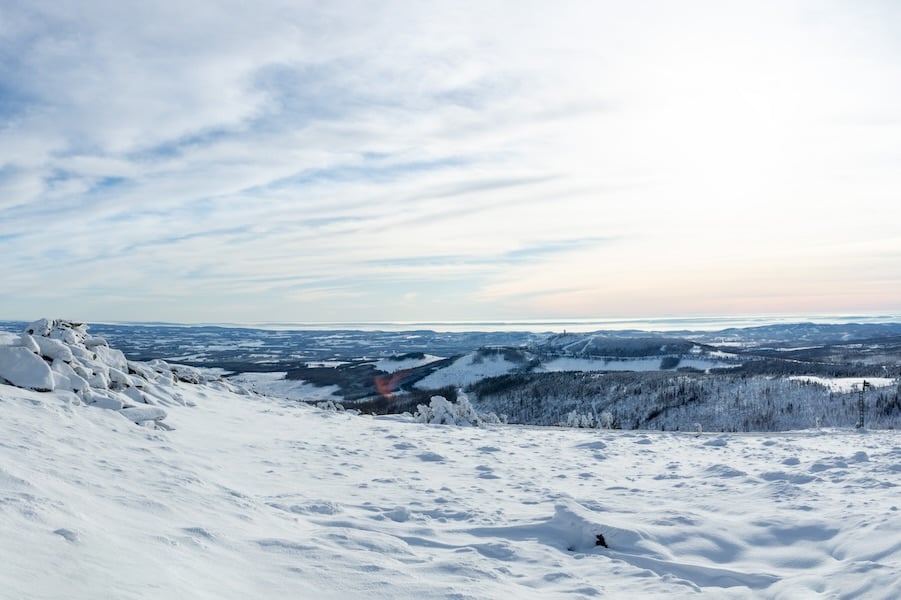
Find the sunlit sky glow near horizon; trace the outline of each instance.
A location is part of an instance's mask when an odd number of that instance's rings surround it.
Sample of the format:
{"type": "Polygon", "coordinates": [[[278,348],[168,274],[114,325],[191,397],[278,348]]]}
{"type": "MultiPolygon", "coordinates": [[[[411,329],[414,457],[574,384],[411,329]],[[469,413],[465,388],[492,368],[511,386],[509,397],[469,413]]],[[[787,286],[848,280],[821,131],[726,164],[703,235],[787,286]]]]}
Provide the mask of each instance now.
{"type": "Polygon", "coordinates": [[[432,321],[752,314],[901,313],[901,2],[808,1],[565,2],[168,2],[58,2],[6,0],[0,7],[0,318],[68,317],[73,319],[199,322],[432,321]]]}

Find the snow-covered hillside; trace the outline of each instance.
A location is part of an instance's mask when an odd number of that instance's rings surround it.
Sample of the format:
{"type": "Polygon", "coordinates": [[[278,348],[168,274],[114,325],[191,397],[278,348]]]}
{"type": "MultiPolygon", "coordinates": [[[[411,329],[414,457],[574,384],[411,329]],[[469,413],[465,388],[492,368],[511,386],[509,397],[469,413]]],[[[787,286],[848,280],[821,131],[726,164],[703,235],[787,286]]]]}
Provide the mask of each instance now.
{"type": "Polygon", "coordinates": [[[395,373],[399,371],[408,370],[442,360],[442,357],[432,355],[422,354],[421,356],[413,357],[408,356],[402,357],[393,357],[383,358],[374,362],[373,366],[376,370],[388,373],[395,373]]]}
{"type": "Polygon", "coordinates": [[[739,598],[895,598],[901,586],[901,520],[897,488],[901,475],[901,438],[893,431],[828,430],[764,435],[625,432],[502,426],[480,427],[429,426],[401,416],[375,418],[320,410],[299,403],[231,392],[221,384],[168,379],[165,390],[178,401],[167,405],[169,431],[139,426],[116,410],[100,410],[83,403],[80,394],[57,387],[47,393],[0,385],[0,596],[21,599],[82,598],[503,598],[692,597],[739,598]]]}
{"type": "Polygon", "coordinates": [[[447,386],[462,387],[470,385],[484,379],[510,373],[523,367],[521,363],[511,360],[502,352],[493,352],[489,350],[469,353],[460,357],[449,365],[430,374],[416,383],[416,387],[422,389],[439,389],[447,386]]]}

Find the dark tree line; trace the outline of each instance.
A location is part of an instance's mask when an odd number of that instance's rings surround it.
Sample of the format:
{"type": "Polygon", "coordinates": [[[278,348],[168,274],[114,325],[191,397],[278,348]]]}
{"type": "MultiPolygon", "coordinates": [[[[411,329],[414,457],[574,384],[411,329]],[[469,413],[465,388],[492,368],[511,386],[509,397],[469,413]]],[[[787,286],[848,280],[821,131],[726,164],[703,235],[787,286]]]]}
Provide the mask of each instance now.
{"type": "MultiPolygon", "coordinates": [[[[484,380],[472,386],[469,391],[474,405],[481,411],[505,414],[511,423],[553,425],[575,422],[633,429],[692,430],[699,423],[705,430],[724,431],[770,431],[818,427],[851,427],[857,420],[857,392],[835,392],[813,380],[731,373],[727,374],[645,372],[641,373],[611,373],[557,372],[510,375],[484,380]]],[[[901,426],[901,385],[868,392],[868,426],[881,428],[901,426]]]]}

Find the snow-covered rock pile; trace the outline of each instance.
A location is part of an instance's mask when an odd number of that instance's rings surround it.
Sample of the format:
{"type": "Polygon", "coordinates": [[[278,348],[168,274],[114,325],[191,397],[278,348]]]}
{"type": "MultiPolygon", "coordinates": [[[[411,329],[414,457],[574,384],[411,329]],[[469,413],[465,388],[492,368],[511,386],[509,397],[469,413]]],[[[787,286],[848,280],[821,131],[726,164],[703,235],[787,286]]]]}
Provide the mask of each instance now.
{"type": "Polygon", "coordinates": [[[348,414],[357,415],[361,414],[361,411],[354,409],[347,409],[343,404],[329,400],[316,403],[315,406],[321,410],[337,412],[344,412],[348,414]]]}
{"type": "Polygon", "coordinates": [[[159,359],[145,363],[129,361],[120,350],[110,348],[105,339],[87,334],[88,325],[62,320],[41,319],[30,324],[21,335],[3,334],[0,338],[0,382],[39,392],[70,392],[86,405],[115,410],[136,423],[154,424],[162,428],[168,428],[161,422],[167,414],[160,406],[189,405],[179,392],[178,383],[205,384],[232,391],[239,391],[218,377],[188,366],[171,365],[159,359]]]}
{"type": "Polygon", "coordinates": [[[467,425],[477,426],[483,424],[498,424],[506,422],[506,415],[499,417],[494,413],[480,413],[476,411],[465,395],[459,394],[456,403],[449,402],[444,396],[432,396],[428,406],[422,404],[418,405],[414,418],[419,422],[430,424],[467,425]]]}

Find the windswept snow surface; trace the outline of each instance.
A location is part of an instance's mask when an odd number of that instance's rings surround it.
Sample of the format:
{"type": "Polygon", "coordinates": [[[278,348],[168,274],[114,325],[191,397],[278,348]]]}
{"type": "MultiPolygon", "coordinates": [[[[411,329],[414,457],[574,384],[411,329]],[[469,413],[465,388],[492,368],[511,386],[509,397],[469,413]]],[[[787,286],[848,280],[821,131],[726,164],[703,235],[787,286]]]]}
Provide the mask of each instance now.
{"type": "Polygon", "coordinates": [[[338,394],[340,388],[336,385],[322,386],[317,386],[309,382],[301,380],[289,380],[285,379],[287,372],[276,372],[254,373],[249,372],[231,376],[228,380],[258,393],[284,399],[304,401],[340,401],[344,398],[338,394]]]}
{"type": "Polygon", "coordinates": [[[394,599],[575,598],[750,598],[896,598],[901,585],[901,496],[901,438],[893,431],[817,431],[763,435],[650,433],[502,426],[480,428],[420,425],[402,417],[373,418],[320,410],[303,404],[178,382],[185,403],[166,407],[172,432],[137,426],[115,411],[87,408],[70,392],[39,393],[0,384],[0,597],[22,599],[93,598],[336,598],[394,599]],[[609,548],[594,545],[601,533],[609,548]]]}

